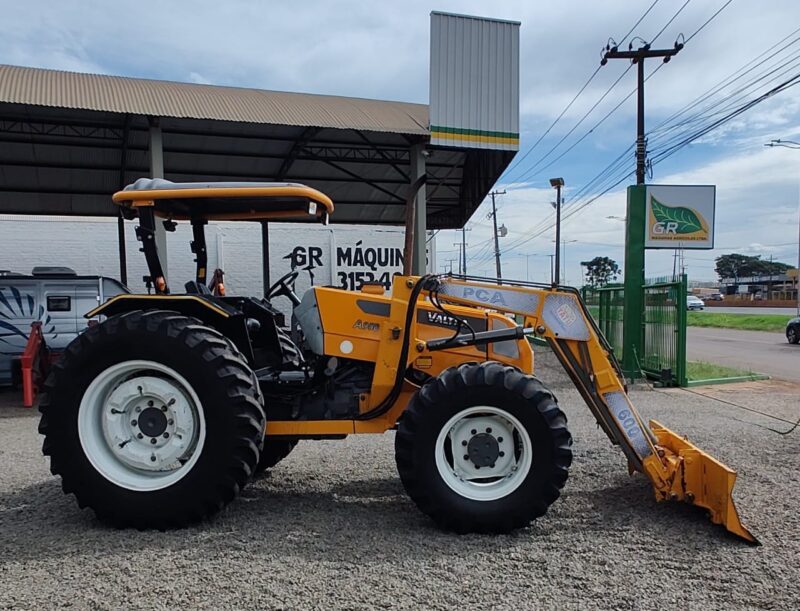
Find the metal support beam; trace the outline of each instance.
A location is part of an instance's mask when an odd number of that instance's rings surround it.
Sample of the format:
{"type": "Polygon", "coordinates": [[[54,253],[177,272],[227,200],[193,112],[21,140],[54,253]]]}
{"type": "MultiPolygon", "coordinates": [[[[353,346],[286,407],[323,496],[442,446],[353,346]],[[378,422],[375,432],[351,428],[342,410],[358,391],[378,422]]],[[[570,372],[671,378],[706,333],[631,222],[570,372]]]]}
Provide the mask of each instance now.
{"type": "MultiPolygon", "coordinates": [[[[127,275],[127,262],[125,236],[125,228],[124,219],[121,206],[118,211],[117,225],[118,233],[119,262],[120,272],[120,281],[123,285],[127,285],[128,280],[127,275]]],[[[118,187],[121,191],[125,185],[125,176],[127,168],[127,153],[130,119],[130,115],[126,114],[124,121],[120,159],[118,187]]]]}
{"type": "MultiPolygon", "coordinates": [[[[158,117],[152,117],[149,119],[150,125],[149,136],[150,173],[152,178],[164,178],[164,169],[163,142],[161,129],[158,117]]],[[[163,223],[156,221],[154,230],[155,232],[155,241],[162,270],[165,278],[169,279],[168,266],[167,235],[163,223]]]]}
{"type": "Polygon", "coordinates": [[[267,221],[262,221],[261,224],[262,250],[262,269],[263,295],[265,299],[271,285],[270,270],[269,225],[267,221]]]}
{"type": "Polygon", "coordinates": [[[299,138],[292,145],[290,150],[284,159],[279,169],[274,178],[278,182],[283,182],[290,169],[303,149],[320,130],[318,127],[308,127],[303,132],[299,138]]]}
{"type": "MultiPolygon", "coordinates": [[[[426,189],[423,185],[417,192],[414,202],[414,232],[412,270],[412,274],[417,275],[425,274],[427,265],[426,246],[427,215],[426,204],[426,189]]],[[[426,175],[426,159],[423,144],[414,144],[410,150],[410,179],[412,184],[426,175]]]]}

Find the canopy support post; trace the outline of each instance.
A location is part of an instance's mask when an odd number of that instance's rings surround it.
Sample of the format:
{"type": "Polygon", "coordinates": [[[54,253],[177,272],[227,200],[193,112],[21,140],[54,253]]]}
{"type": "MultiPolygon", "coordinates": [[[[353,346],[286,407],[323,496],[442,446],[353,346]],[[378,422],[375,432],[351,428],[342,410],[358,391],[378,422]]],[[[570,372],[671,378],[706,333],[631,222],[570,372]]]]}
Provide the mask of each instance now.
{"type": "Polygon", "coordinates": [[[269,239],[269,225],[268,221],[261,221],[261,228],[262,250],[262,272],[263,292],[264,298],[267,298],[268,291],[271,285],[270,274],[270,262],[269,239]]]}
{"type": "MultiPolygon", "coordinates": [[[[152,178],[164,178],[163,137],[158,117],[149,117],[149,141],[150,173],[152,178]]],[[[162,223],[156,220],[154,229],[155,243],[163,274],[165,278],[168,278],[168,262],[167,239],[166,230],[162,223]]]]}
{"type": "Polygon", "coordinates": [[[426,273],[427,262],[426,251],[427,220],[426,201],[426,188],[420,188],[414,189],[414,185],[421,180],[424,186],[426,174],[426,157],[423,143],[412,145],[410,152],[410,178],[412,182],[413,230],[413,250],[411,272],[415,275],[422,275],[426,273]]]}
{"type": "MultiPolygon", "coordinates": [[[[128,281],[127,274],[127,260],[124,217],[121,206],[118,211],[117,222],[120,282],[126,286],[128,281]]],[[[120,167],[118,185],[119,191],[125,187],[125,176],[127,168],[127,158],[130,115],[126,114],[123,125],[120,167]]]]}

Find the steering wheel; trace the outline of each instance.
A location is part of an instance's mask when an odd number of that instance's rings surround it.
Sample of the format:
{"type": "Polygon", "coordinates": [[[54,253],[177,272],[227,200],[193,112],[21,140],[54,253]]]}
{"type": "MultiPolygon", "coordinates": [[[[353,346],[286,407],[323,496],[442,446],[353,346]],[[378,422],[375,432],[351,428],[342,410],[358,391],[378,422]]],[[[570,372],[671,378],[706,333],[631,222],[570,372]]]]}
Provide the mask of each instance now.
{"type": "Polygon", "coordinates": [[[300,272],[293,270],[280,278],[270,287],[266,294],[265,299],[270,301],[274,298],[281,296],[287,296],[295,307],[299,305],[301,301],[294,291],[294,284],[300,272]]]}

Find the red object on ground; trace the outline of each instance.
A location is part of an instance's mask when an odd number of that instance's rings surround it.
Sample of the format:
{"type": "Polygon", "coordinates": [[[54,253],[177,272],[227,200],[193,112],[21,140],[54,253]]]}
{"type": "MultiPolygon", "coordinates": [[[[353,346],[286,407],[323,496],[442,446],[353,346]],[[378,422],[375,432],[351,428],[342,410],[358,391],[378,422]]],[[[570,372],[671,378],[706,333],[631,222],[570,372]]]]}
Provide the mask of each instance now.
{"type": "Polygon", "coordinates": [[[37,395],[39,383],[44,379],[50,364],[50,356],[42,333],[40,320],[31,324],[31,331],[24,351],[21,357],[21,361],[23,396],[23,406],[31,409],[37,395]]]}

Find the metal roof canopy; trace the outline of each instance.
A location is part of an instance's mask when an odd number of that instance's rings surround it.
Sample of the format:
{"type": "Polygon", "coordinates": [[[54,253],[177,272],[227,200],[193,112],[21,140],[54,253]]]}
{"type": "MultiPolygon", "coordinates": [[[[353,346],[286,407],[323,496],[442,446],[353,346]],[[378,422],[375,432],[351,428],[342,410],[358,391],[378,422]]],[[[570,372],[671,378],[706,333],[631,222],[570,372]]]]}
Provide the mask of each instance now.
{"type": "Polygon", "coordinates": [[[425,146],[426,200],[426,224],[431,230],[462,227],[513,157],[512,151],[429,146],[428,105],[256,90],[72,73],[0,65],[0,213],[117,216],[110,194],[139,178],[151,176],[151,134],[155,125],[161,132],[164,177],[174,181],[290,181],[304,183],[329,195],[337,206],[331,222],[403,225],[405,203],[413,181],[412,146],[425,146]]]}

